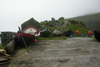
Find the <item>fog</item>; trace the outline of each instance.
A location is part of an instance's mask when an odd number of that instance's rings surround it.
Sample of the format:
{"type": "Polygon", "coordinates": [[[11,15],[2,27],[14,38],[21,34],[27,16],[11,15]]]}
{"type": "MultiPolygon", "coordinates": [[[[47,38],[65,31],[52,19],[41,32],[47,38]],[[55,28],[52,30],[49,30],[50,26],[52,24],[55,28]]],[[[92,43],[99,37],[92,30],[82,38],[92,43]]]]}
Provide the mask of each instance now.
{"type": "Polygon", "coordinates": [[[100,12],[100,0],[0,0],[0,31],[12,31],[16,32],[18,30],[18,26],[21,26],[22,23],[28,20],[33,17],[35,19],[40,22],[46,20],[51,20],[52,16],[53,17],[56,19],[60,18],[59,17],[70,18],[84,15],[96,13],[100,12]]]}

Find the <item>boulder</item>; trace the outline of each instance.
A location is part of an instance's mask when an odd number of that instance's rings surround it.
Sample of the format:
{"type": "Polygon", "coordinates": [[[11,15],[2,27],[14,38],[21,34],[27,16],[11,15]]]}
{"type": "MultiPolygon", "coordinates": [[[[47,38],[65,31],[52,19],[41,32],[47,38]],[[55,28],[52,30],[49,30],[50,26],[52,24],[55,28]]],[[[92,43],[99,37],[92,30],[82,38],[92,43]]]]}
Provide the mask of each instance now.
{"type": "Polygon", "coordinates": [[[70,25],[70,22],[68,21],[64,21],[66,22],[62,23],[61,28],[66,28],[67,25],[70,25]]]}
{"type": "Polygon", "coordinates": [[[58,36],[63,35],[63,32],[59,30],[55,29],[53,32],[53,34],[58,36]]]}
{"type": "Polygon", "coordinates": [[[64,17],[61,17],[57,20],[64,20],[64,17]]]}
{"type": "Polygon", "coordinates": [[[15,46],[15,41],[13,40],[9,42],[5,48],[5,49],[7,52],[8,53],[13,53],[15,46]]]}

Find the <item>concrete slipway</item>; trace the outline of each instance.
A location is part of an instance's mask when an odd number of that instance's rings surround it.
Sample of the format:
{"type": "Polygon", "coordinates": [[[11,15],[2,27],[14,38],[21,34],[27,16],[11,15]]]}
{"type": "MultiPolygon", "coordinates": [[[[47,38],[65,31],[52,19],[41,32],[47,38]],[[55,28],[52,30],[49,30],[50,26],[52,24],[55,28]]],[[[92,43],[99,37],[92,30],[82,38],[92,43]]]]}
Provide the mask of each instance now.
{"type": "Polygon", "coordinates": [[[43,40],[31,45],[30,47],[29,45],[28,52],[26,49],[22,49],[18,50],[14,56],[13,55],[11,63],[6,66],[7,67],[100,67],[100,43],[96,41],[93,40],[93,38],[80,38],[76,37],[78,38],[70,38],[66,40],[43,40]]]}

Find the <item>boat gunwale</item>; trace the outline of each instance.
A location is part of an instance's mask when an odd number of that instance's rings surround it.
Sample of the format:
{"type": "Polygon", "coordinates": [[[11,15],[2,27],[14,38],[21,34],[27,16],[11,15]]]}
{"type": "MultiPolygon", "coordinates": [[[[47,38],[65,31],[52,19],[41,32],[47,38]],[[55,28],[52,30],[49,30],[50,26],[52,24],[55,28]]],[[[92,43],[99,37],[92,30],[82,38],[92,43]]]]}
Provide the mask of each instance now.
{"type": "Polygon", "coordinates": [[[36,36],[31,34],[25,33],[21,33],[23,32],[15,34],[14,38],[15,36],[15,38],[21,36],[21,35],[24,36],[29,36],[33,37],[36,36]]]}

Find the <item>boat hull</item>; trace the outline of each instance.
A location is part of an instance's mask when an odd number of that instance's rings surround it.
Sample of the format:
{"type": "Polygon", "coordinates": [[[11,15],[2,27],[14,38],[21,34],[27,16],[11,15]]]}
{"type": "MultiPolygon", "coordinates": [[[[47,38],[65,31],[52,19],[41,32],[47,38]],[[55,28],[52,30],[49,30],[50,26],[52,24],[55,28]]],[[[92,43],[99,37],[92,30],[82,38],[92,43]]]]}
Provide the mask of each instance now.
{"type": "Polygon", "coordinates": [[[45,32],[41,32],[40,35],[43,37],[49,37],[51,34],[51,32],[47,31],[43,31],[45,32]]]}
{"type": "Polygon", "coordinates": [[[16,44],[16,46],[25,46],[25,43],[26,43],[27,46],[30,44],[33,43],[36,38],[34,35],[31,35],[31,34],[19,33],[15,35],[14,40],[15,40],[15,44],[16,44]],[[26,42],[24,43],[24,42],[26,42]]]}
{"type": "Polygon", "coordinates": [[[94,33],[94,37],[95,35],[96,40],[100,42],[100,31],[95,30],[94,33]]]}

